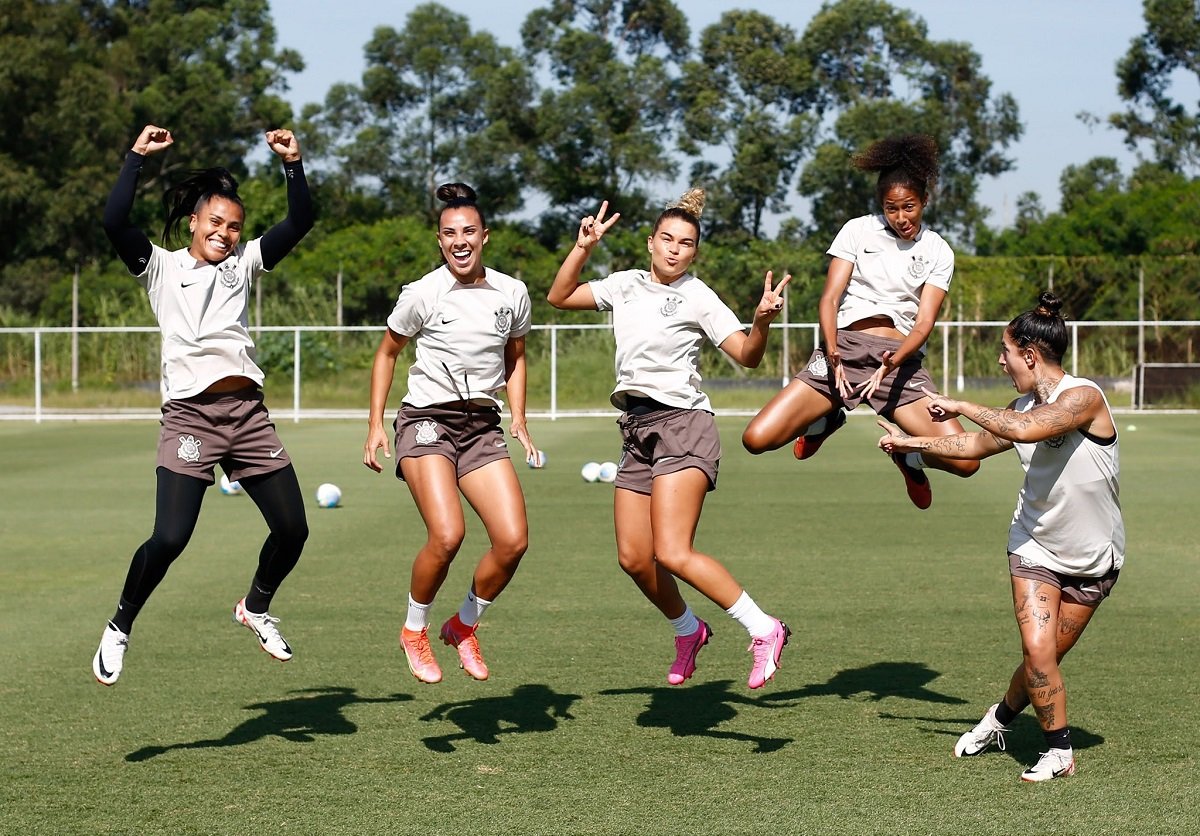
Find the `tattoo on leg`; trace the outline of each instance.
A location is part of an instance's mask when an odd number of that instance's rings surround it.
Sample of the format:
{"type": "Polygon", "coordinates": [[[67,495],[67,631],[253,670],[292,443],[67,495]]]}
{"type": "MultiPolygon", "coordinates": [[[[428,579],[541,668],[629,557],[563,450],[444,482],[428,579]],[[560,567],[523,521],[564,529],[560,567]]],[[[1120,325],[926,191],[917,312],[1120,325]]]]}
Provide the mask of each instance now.
{"type": "Polygon", "coordinates": [[[1047,674],[1039,669],[1030,667],[1026,672],[1027,681],[1029,688],[1033,689],[1046,687],[1049,683],[1049,678],[1047,674]]]}
{"type": "Polygon", "coordinates": [[[1041,706],[1035,704],[1034,707],[1040,723],[1043,728],[1053,728],[1055,724],[1055,709],[1053,703],[1041,706]]]}

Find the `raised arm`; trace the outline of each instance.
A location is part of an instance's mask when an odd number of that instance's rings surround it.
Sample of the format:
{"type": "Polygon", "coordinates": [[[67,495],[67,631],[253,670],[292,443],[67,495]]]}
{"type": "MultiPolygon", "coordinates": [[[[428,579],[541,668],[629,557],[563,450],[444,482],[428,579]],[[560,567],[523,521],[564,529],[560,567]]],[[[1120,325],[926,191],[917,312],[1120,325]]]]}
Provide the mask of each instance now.
{"type": "Polygon", "coordinates": [[[576,243],[561,265],[547,295],[547,301],[554,307],[564,310],[597,310],[597,305],[591,290],[586,284],[580,284],[579,279],[592,250],[608,230],[621,216],[617,212],[605,221],[608,203],[604,200],[595,216],[584,217],[581,221],[576,243]]]}
{"type": "Polygon", "coordinates": [[[947,436],[911,436],[895,425],[883,419],[878,419],[877,424],[887,433],[878,441],[878,446],[887,453],[929,452],[939,457],[951,459],[980,460],[1013,448],[1013,442],[995,435],[989,431],[965,432],[947,436]]]}
{"type": "Polygon", "coordinates": [[[726,338],[719,346],[726,354],[746,368],[757,368],[765,352],[769,325],[779,315],[784,303],[783,289],[791,281],[791,274],[786,275],[777,286],[773,287],[773,271],[767,271],[764,278],[763,294],[755,310],[749,333],[738,331],[726,338]]]}
{"type": "Polygon", "coordinates": [[[264,269],[271,270],[286,256],[313,226],[314,218],[311,197],[303,168],[298,140],[290,130],[277,129],[267,132],[265,136],[268,147],[283,161],[287,190],[288,214],[283,220],[273,226],[263,235],[260,243],[264,269]]]}
{"type": "Polygon", "coordinates": [[[145,233],[130,224],[129,215],[133,205],[138,180],[145,158],[170,146],[174,142],[170,131],[153,125],[146,125],[128,153],[116,184],[106,203],[102,223],[107,236],[132,275],[139,276],[144,272],[152,251],[152,245],[145,233]]]}
{"type": "Polygon", "coordinates": [[[1101,437],[1111,437],[1116,431],[1101,393],[1091,386],[1077,386],[1060,393],[1055,401],[1037,405],[1023,413],[1010,408],[988,407],[923,390],[930,399],[929,411],[936,421],[960,416],[966,417],[998,438],[1012,442],[1035,443],[1076,430],[1082,430],[1101,437]]]}

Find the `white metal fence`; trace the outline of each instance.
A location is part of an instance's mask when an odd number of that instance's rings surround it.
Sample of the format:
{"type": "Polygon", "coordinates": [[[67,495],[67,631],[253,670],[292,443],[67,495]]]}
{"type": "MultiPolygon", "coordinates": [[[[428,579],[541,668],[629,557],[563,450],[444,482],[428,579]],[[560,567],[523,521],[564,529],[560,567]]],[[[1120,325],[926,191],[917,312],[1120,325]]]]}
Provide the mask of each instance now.
{"type": "MultiPolygon", "coordinates": [[[[154,326],[126,327],[44,327],[0,328],[0,339],[23,339],[31,342],[28,371],[33,380],[16,380],[8,369],[0,380],[0,420],[103,420],[159,418],[156,408],[66,408],[45,403],[45,366],[43,352],[46,339],[70,337],[71,387],[79,386],[80,345],[79,336],[90,334],[159,333],[154,326]],[[29,392],[29,396],[13,395],[13,391],[29,392]]],[[[1128,337],[1121,374],[1107,377],[1110,388],[1122,396],[1110,399],[1117,411],[1145,410],[1154,406],[1145,399],[1145,370],[1149,367],[1195,368],[1188,338],[1186,355],[1147,362],[1147,333],[1168,329],[1200,329],[1200,320],[1080,321],[1069,323],[1071,344],[1065,365],[1072,374],[1094,375],[1096,371],[1078,367],[1081,334],[1086,338],[1091,329],[1125,329],[1128,337]]],[[[305,418],[365,418],[366,391],[355,407],[306,407],[303,400],[305,369],[303,361],[305,340],[317,334],[381,333],[380,326],[265,326],[253,329],[261,344],[264,333],[291,336],[291,409],[272,401],[274,417],[298,422],[305,418]]],[[[999,333],[1008,321],[940,321],[928,345],[927,367],[945,392],[960,392],[968,385],[964,357],[968,352],[988,349],[971,335],[982,329],[995,330],[994,355],[999,353],[999,333]]],[[[533,326],[533,335],[548,340],[548,408],[529,408],[529,417],[552,419],[612,414],[612,408],[604,401],[585,408],[560,408],[562,336],[585,331],[612,331],[609,324],[544,324],[533,326]]],[[[741,381],[743,385],[770,386],[784,385],[791,378],[798,358],[805,357],[818,338],[817,322],[780,323],[773,326],[770,366],[778,375],[741,381]]],[[[752,409],[718,409],[722,414],[750,414],[752,409]]],[[[996,369],[995,383],[1005,382],[996,369]]],[[[1195,409],[1173,409],[1192,413],[1195,409]]],[[[11,344],[7,353],[14,356],[11,344]]]]}

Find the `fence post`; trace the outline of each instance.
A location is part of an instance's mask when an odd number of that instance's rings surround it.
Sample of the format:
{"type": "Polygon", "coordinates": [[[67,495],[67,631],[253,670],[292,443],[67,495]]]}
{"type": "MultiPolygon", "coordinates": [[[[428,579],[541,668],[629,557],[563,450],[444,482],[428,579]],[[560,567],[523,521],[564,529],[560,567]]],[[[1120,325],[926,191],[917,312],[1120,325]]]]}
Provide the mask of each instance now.
{"type": "Polygon", "coordinates": [[[298,327],[293,331],[294,337],[294,345],[293,356],[294,364],[293,387],[293,423],[299,423],[300,419],[300,391],[301,369],[301,350],[300,346],[301,332],[298,327]]]}
{"type": "Polygon", "coordinates": [[[552,421],[557,420],[557,343],[558,323],[553,323],[550,328],[550,417],[552,421]]]}
{"type": "Polygon", "coordinates": [[[965,386],[964,369],[964,349],[963,336],[962,313],[962,305],[960,301],[958,304],[958,317],[956,334],[957,340],[957,377],[956,381],[958,394],[962,392],[965,386]]]}
{"type": "Polygon", "coordinates": [[[35,423],[41,423],[42,417],[42,370],[41,347],[41,329],[34,329],[34,356],[35,378],[34,395],[35,393],[35,423]]]}
{"type": "Polygon", "coordinates": [[[943,337],[943,379],[941,391],[946,392],[950,391],[949,386],[949,358],[950,340],[949,323],[943,321],[942,325],[943,337]]]}

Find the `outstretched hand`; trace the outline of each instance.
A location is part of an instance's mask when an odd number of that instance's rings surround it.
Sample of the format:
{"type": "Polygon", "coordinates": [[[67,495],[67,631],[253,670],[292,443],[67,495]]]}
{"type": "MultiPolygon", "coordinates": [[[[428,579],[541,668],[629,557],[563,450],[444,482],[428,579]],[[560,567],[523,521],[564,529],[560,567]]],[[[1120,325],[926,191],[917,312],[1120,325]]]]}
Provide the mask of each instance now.
{"type": "Polygon", "coordinates": [[[922,386],[921,390],[930,402],[927,407],[928,412],[934,421],[940,422],[950,420],[957,417],[961,414],[962,404],[958,401],[922,386]]]}
{"type": "Polygon", "coordinates": [[[131,150],[144,156],[158,152],[172,145],[174,140],[169,130],[152,125],[146,125],[132,146],[131,150]]]}
{"type": "Polygon", "coordinates": [[[577,238],[577,246],[586,251],[591,250],[620,217],[620,213],[614,213],[609,219],[605,220],[605,215],[608,209],[608,203],[606,199],[601,205],[598,211],[594,216],[590,215],[582,218],[577,238]]]}
{"type": "Polygon", "coordinates": [[[293,132],[287,129],[275,129],[265,132],[266,142],[270,150],[286,162],[294,162],[301,159],[300,146],[293,132]]]}
{"type": "Polygon", "coordinates": [[[882,418],[878,418],[876,424],[886,432],[878,441],[878,447],[888,454],[914,452],[917,448],[905,445],[912,437],[898,426],[882,418]]]}
{"type": "Polygon", "coordinates": [[[786,274],[777,286],[773,287],[773,271],[767,271],[764,278],[764,287],[763,294],[756,308],[754,316],[756,320],[772,321],[781,311],[785,302],[783,291],[792,278],[790,274],[786,274]]]}

